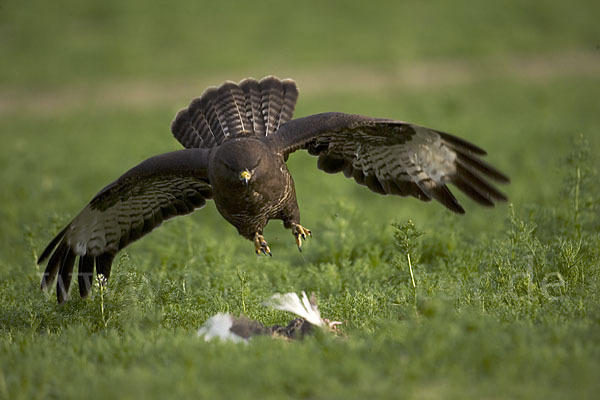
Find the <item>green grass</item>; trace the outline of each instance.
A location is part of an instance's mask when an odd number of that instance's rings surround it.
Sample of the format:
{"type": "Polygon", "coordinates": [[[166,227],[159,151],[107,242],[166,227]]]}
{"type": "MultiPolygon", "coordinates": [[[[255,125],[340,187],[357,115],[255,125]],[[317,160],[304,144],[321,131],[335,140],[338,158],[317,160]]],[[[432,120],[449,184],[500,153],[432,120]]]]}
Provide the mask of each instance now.
{"type": "Polygon", "coordinates": [[[600,192],[598,180],[600,70],[596,2],[568,3],[544,2],[464,2],[382,2],[370,8],[359,2],[300,3],[286,7],[273,3],[185,2],[177,6],[131,2],[0,2],[0,54],[5,62],[0,65],[0,302],[0,398],[173,398],[440,398],[595,398],[600,388],[600,192]],[[289,231],[274,220],[264,233],[275,256],[256,258],[252,246],[222,219],[212,204],[186,218],[175,219],[118,255],[106,291],[101,297],[97,287],[86,301],[77,298],[77,288],[65,306],[56,305],[54,294],[38,290],[42,270],[34,261],[50,238],[72,218],[100,188],[146,157],[179,148],[167,129],[174,113],[211,83],[271,73],[298,78],[301,93],[296,116],[332,110],[403,119],[455,133],[488,149],[490,161],[513,178],[506,190],[511,204],[483,210],[461,195],[467,216],[452,216],[439,205],[376,195],[341,176],[317,172],[315,158],[295,153],[288,162],[296,183],[303,223],[315,233],[299,254],[289,231]],[[320,334],[297,343],[258,337],[248,345],[204,342],[196,337],[196,329],[216,312],[242,313],[266,324],[285,323],[292,317],[260,306],[273,292],[315,291],[324,317],[343,321],[340,335],[320,334]],[[402,74],[423,70],[430,72],[419,84],[402,74]],[[406,260],[410,252],[415,287],[406,260]]]}

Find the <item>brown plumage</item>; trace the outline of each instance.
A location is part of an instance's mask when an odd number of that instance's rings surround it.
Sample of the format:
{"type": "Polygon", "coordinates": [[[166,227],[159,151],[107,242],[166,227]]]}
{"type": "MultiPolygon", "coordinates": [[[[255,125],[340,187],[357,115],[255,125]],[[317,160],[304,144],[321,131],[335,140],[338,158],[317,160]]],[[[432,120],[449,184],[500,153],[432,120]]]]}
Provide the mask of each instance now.
{"type": "Polygon", "coordinates": [[[324,113],[291,120],[298,92],[295,81],[267,77],[261,80],[245,79],[239,83],[227,82],[217,88],[210,88],[177,115],[170,128],[174,136],[186,149],[153,157],[136,166],[99,192],[83,210],[46,247],[37,262],[49,261],[40,287],[47,288],[58,274],[57,297],[59,304],[66,300],[75,263],[78,257],[79,294],[84,297],[89,293],[94,269],[109,278],[113,258],[118,251],[155,228],[168,218],[189,213],[203,206],[207,199],[213,199],[220,213],[246,238],[253,241],[256,253],[272,254],[262,233],[269,220],[278,218],[293,232],[298,248],[311,231],[301,226],[293,180],[285,163],[290,152],[303,149],[318,157],[318,168],[329,173],[341,172],[377,193],[413,196],[424,201],[435,199],[455,213],[465,212],[446,185],[452,183],[477,203],[488,207],[507,198],[488,181],[509,182],[505,175],[479,158],[487,153],[477,146],[449,134],[400,121],[339,113],[324,113]]]}

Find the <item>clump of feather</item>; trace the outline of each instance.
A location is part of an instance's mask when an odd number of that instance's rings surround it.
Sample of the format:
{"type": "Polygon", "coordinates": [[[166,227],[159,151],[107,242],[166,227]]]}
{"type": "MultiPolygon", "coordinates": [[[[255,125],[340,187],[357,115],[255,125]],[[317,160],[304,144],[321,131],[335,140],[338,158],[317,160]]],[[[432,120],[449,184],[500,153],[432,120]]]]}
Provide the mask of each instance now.
{"type": "Polygon", "coordinates": [[[309,299],[303,290],[302,299],[295,293],[275,294],[263,304],[279,310],[290,312],[298,316],[286,326],[275,325],[270,327],[265,326],[259,322],[251,320],[243,316],[237,317],[230,314],[218,314],[210,318],[198,331],[198,335],[204,337],[207,341],[217,338],[225,341],[230,340],[236,342],[246,342],[250,337],[260,335],[268,335],[294,339],[302,336],[311,332],[313,326],[324,327],[334,330],[341,322],[322,319],[313,293],[309,299]]]}
{"type": "Polygon", "coordinates": [[[203,336],[206,341],[209,341],[215,338],[225,341],[230,340],[234,342],[244,342],[248,340],[235,333],[231,330],[234,322],[234,318],[231,314],[219,313],[208,319],[205,323],[198,331],[198,336],[203,336]]]}
{"type": "Polygon", "coordinates": [[[324,326],[324,322],[321,318],[314,295],[312,293],[310,301],[309,299],[304,291],[302,291],[302,301],[296,293],[274,294],[264,305],[280,310],[290,312],[302,318],[313,325],[318,326],[324,326]]]}

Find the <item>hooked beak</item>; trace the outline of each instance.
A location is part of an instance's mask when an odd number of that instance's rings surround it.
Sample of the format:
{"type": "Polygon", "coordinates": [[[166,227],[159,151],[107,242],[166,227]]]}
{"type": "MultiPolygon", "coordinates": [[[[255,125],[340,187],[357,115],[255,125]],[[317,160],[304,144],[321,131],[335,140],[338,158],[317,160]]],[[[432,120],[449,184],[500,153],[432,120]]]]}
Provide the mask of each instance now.
{"type": "Polygon", "coordinates": [[[243,180],[246,186],[248,185],[248,181],[249,181],[252,175],[247,169],[240,173],[240,179],[243,180]]]}

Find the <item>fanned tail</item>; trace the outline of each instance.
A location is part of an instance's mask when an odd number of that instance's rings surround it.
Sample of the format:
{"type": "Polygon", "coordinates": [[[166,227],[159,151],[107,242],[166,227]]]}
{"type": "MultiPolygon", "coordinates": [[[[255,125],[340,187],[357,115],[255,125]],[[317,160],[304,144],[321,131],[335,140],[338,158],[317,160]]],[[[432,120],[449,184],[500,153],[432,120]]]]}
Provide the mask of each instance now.
{"type": "Polygon", "coordinates": [[[186,148],[210,148],[221,144],[228,139],[244,135],[250,135],[260,137],[267,136],[277,131],[281,125],[292,118],[295,105],[298,95],[298,90],[295,82],[290,79],[281,80],[273,76],[268,76],[258,81],[252,78],[243,79],[239,84],[228,81],[219,86],[207,89],[200,97],[193,100],[188,108],[181,110],[176,116],[171,126],[171,130],[175,138],[186,148]]]}

